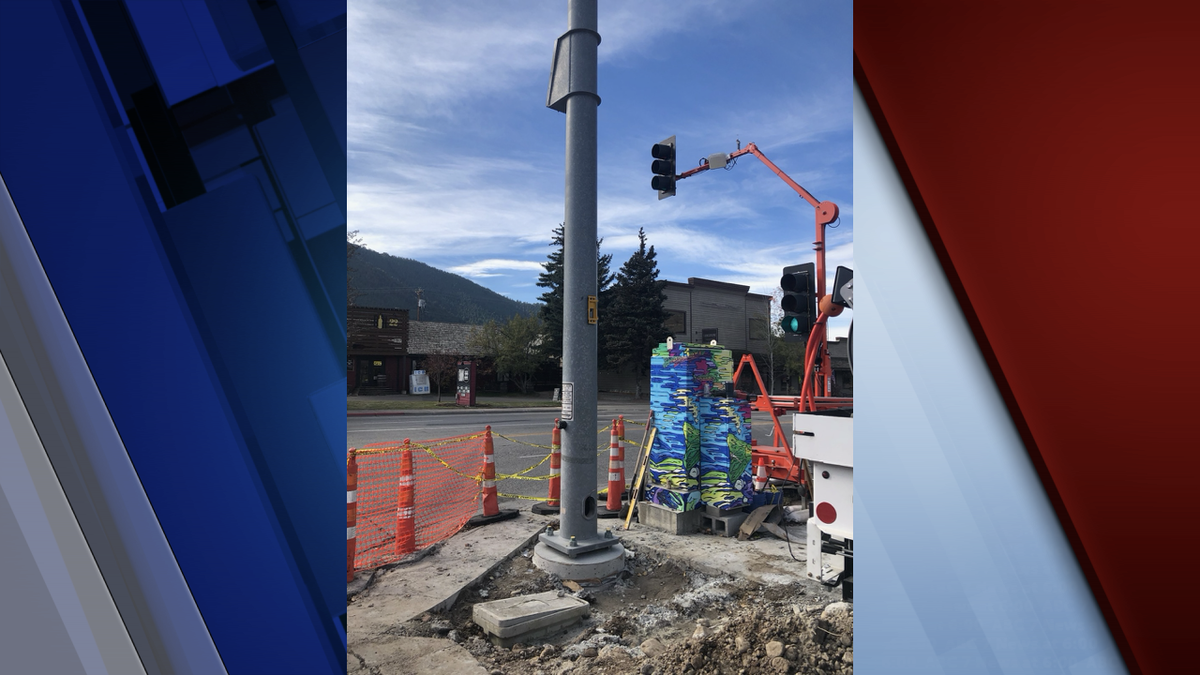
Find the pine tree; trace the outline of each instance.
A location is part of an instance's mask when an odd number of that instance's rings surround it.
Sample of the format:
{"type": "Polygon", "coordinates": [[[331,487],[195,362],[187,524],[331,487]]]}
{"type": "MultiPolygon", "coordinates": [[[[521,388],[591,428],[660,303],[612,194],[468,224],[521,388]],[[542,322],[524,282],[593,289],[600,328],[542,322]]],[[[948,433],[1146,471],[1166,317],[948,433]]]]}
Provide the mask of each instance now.
{"type": "MultiPolygon", "coordinates": [[[[538,298],[543,303],[539,313],[545,332],[542,348],[546,356],[555,359],[561,358],[563,351],[563,276],[565,235],[563,224],[554,227],[551,244],[552,250],[543,266],[545,271],[539,274],[537,286],[549,289],[538,298]]],[[[603,239],[597,239],[597,270],[599,330],[598,341],[599,363],[604,364],[605,349],[612,294],[611,286],[615,276],[610,273],[611,254],[602,256],[599,252],[603,239]]]]}
{"type": "Polygon", "coordinates": [[[563,322],[563,294],[564,238],[563,225],[559,224],[552,230],[551,252],[548,256],[547,262],[543,263],[544,272],[538,275],[537,286],[548,289],[538,298],[542,304],[539,313],[545,331],[542,345],[542,349],[546,356],[556,359],[562,357],[563,322]]]}
{"type": "Polygon", "coordinates": [[[669,315],[664,308],[666,281],[659,281],[654,246],[647,248],[645,230],[639,229],[639,247],[619,271],[613,290],[610,312],[612,316],[606,343],[608,366],[618,369],[631,365],[641,376],[649,371],[651,352],[666,336],[664,324],[669,315]]]}

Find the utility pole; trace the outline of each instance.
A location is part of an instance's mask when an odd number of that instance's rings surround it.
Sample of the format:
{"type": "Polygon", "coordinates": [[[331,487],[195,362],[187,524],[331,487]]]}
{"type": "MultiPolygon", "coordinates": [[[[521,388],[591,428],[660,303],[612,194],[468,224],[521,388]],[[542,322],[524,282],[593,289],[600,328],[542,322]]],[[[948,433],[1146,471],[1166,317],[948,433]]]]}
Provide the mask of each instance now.
{"type": "Polygon", "coordinates": [[[624,568],[624,549],[610,532],[600,533],[597,528],[597,453],[596,449],[597,395],[597,110],[600,100],[597,90],[597,48],[601,38],[597,29],[597,0],[568,0],[568,30],[557,40],[546,106],[566,114],[565,218],[564,225],[564,270],[562,456],[560,530],[541,533],[533,561],[540,568],[567,579],[597,578],[615,574],[624,568]]]}

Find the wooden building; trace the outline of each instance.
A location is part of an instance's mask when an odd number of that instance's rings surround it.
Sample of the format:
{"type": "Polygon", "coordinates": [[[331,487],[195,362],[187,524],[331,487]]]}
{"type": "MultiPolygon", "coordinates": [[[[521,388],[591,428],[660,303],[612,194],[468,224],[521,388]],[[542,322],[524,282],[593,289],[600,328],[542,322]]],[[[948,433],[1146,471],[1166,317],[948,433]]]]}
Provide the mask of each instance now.
{"type": "Polygon", "coordinates": [[[366,394],[401,393],[407,390],[408,377],[412,369],[409,347],[410,324],[407,310],[383,308],[350,306],[347,310],[347,378],[348,392],[366,394]]]}

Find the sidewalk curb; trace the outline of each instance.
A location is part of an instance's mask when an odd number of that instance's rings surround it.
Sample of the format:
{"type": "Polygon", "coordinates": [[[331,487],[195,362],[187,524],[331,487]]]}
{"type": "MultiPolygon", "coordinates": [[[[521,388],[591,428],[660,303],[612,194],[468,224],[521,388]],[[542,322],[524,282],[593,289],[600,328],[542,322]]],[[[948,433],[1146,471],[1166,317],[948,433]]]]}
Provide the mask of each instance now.
{"type": "MultiPolygon", "coordinates": [[[[556,520],[558,516],[540,516],[518,508],[518,513],[526,519],[525,525],[531,529],[526,533],[514,532],[514,538],[509,540],[516,542],[508,552],[481,561],[485,565],[478,574],[468,576],[462,581],[449,583],[435,593],[423,598],[429,605],[415,603],[411,606],[421,607],[420,611],[411,611],[411,616],[399,619],[403,621],[413,619],[425,613],[436,612],[452,607],[464,592],[477,585],[499,567],[516,556],[536,542],[538,537],[548,524],[556,520]]],[[[482,530],[492,526],[484,525],[468,530],[464,529],[447,540],[434,545],[428,554],[418,556],[406,563],[384,565],[369,572],[357,573],[355,580],[347,583],[347,601],[361,597],[376,586],[377,577],[382,573],[392,573],[411,564],[421,564],[428,556],[447,556],[446,544],[461,535],[472,530],[482,530]]],[[[509,506],[523,501],[506,499],[500,503],[509,506]]],[[[455,557],[451,554],[443,561],[450,561],[455,557]]],[[[497,554],[504,549],[498,546],[497,554]]]]}
{"type": "Polygon", "coordinates": [[[552,411],[561,412],[561,408],[556,408],[549,406],[537,407],[474,408],[454,409],[411,409],[389,410],[363,410],[347,411],[347,417],[396,416],[410,414],[474,414],[504,412],[531,412],[552,411]]]}
{"type": "Polygon", "coordinates": [[[473,414],[519,412],[553,412],[561,414],[561,407],[540,406],[538,407],[510,407],[488,408],[438,409],[418,409],[372,410],[361,410],[347,411],[347,417],[361,417],[394,416],[418,414],[452,415],[457,414],[473,414]]]}
{"type": "Polygon", "coordinates": [[[462,593],[478,583],[506,562],[519,555],[522,550],[535,542],[544,529],[540,528],[506,555],[499,559],[486,570],[473,579],[464,584],[449,597],[430,608],[426,612],[435,612],[452,607],[462,593]]]}

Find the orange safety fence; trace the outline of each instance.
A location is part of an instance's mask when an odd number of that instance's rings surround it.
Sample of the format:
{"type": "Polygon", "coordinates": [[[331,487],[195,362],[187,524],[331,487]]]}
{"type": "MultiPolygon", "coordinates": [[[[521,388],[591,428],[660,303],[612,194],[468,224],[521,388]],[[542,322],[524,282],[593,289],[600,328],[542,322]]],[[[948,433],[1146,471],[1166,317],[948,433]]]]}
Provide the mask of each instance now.
{"type": "Polygon", "coordinates": [[[459,531],[479,510],[482,492],[481,483],[484,466],[484,433],[434,440],[378,443],[352,450],[357,469],[357,499],[354,556],[354,569],[369,569],[397,561],[406,555],[447,539],[459,531]],[[412,480],[402,480],[407,463],[403,461],[406,450],[411,457],[412,480]],[[397,542],[398,522],[402,535],[397,542]]]}

